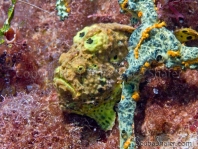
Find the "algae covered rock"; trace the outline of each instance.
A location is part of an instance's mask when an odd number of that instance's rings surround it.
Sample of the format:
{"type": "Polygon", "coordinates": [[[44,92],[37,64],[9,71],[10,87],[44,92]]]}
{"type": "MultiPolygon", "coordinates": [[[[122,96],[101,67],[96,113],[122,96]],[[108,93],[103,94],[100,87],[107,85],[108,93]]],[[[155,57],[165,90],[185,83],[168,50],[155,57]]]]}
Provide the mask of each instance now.
{"type": "Polygon", "coordinates": [[[111,129],[114,124],[116,114],[113,108],[116,103],[120,100],[121,92],[121,86],[119,78],[125,69],[125,66],[123,61],[126,56],[128,52],[127,46],[128,36],[134,29],[131,27],[126,25],[122,25],[115,23],[109,24],[96,24],[89,27],[86,27],[77,33],[73,40],[73,44],[71,48],[67,53],[63,53],[60,57],[59,61],[60,65],[55,71],[54,79],[54,83],[60,94],[60,103],[63,110],[71,113],[75,113],[88,116],[96,120],[96,122],[100,125],[102,129],[107,130],[111,129]]]}

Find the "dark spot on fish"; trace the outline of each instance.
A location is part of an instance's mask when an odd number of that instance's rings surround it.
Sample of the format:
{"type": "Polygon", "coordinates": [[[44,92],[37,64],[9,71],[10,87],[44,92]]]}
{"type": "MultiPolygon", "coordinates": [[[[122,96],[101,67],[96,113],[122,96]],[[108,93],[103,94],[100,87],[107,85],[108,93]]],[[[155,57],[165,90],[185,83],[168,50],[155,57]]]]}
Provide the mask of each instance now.
{"type": "Polygon", "coordinates": [[[82,31],[79,35],[81,36],[79,37],[82,37],[86,34],[83,32],[82,31]]]}
{"type": "Polygon", "coordinates": [[[118,58],[116,54],[114,57],[114,60],[118,58]]]}
{"type": "Polygon", "coordinates": [[[94,41],[90,38],[89,38],[86,43],[88,44],[92,44],[93,42],[94,41]]]}
{"type": "Polygon", "coordinates": [[[109,123],[109,121],[105,120],[106,123],[109,123]]]}
{"type": "Polygon", "coordinates": [[[187,40],[191,40],[192,38],[192,36],[188,36],[187,39],[187,40]]]}
{"type": "Polygon", "coordinates": [[[183,30],[182,33],[187,33],[188,31],[187,30],[183,30]]]}
{"type": "Polygon", "coordinates": [[[100,83],[103,87],[106,83],[106,81],[102,80],[100,80],[100,83]]]}
{"type": "Polygon", "coordinates": [[[101,115],[101,119],[105,119],[105,116],[101,115]]]}
{"type": "Polygon", "coordinates": [[[98,88],[98,92],[101,93],[105,92],[104,91],[104,89],[102,88],[98,88]]]}
{"type": "Polygon", "coordinates": [[[102,125],[106,125],[103,121],[102,124],[102,125]]]}

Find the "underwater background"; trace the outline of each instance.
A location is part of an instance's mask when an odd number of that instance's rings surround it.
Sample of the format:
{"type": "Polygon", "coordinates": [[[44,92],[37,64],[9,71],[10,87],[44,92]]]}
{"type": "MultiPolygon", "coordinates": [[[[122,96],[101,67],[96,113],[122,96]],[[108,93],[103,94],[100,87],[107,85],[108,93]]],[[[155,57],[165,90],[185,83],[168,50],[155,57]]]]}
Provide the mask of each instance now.
{"type": "MultiPolygon", "coordinates": [[[[109,130],[102,129],[100,123],[94,120],[92,114],[88,114],[84,111],[81,113],[63,109],[60,105],[63,97],[59,90],[55,81],[56,75],[55,71],[62,62],[59,58],[61,54],[69,51],[74,55],[79,52],[70,50],[78,46],[73,43],[73,38],[80,33],[87,26],[100,23],[108,24],[112,23],[112,25],[104,25],[103,28],[111,28],[106,30],[94,31],[94,35],[99,32],[105,33],[108,35],[113,32],[117,32],[126,31],[127,41],[130,37],[130,33],[137,28],[141,26],[142,22],[137,20],[135,24],[131,18],[135,15],[128,10],[133,0],[112,0],[11,0],[0,0],[0,65],[0,149],[24,149],[28,148],[47,149],[120,149],[120,131],[119,127],[120,119],[116,117],[114,122],[109,130]],[[130,26],[124,30],[124,25],[130,26]],[[113,23],[119,23],[120,27],[114,24],[113,23]],[[124,9],[121,13],[121,8],[124,9]]],[[[160,148],[172,148],[170,142],[181,143],[178,148],[198,148],[198,134],[198,71],[189,65],[198,63],[197,59],[191,59],[181,67],[168,68],[161,63],[150,63],[149,70],[144,72],[144,76],[139,80],[138,93],[132,96],[133,100],[137,98],[133,122],[135,140],[137,147],[141,149],[160,148]],[[148,143],[150,142],[154,143],[154,145],[148,143]]],[[[184,45],[191,47],[198,47],[198,0],[157,0],[153,3],[155,6],[158,20],[166,22],[166,29],[170,31],[184,45]],[[178,30],[184,28],[186,30],[178,30]]],[[[126,71],[117,68],[118,62],[110,60],[118,73],[122,78],[115,81],[108,81],[110,85],[101,91],[110,90],[112,86],[115,87],[115,82],[126,81],[120,72],[126,71]]],[[[113,74],[109,74],[113,68],[106,64],[103,60],[96,61],[112,69],[103,70],[107,75],[104,77],[118,78],[113,74]]],[[[98,103],[92,100],[86,101],[89,97],[83,95],[84,100],[77,101],[80,105],[84,103],[89,105],[98,103]]],[[[123,37],[123,44],[126,39],[124,35],[115,33],[112,38],[117,41],[110,46],[118,44],[117,39],[123,37]]],[[[64,100],[71,102],[77,100],[69,95],[64,95],[64,100]]],[[[115,99],[113,111],[118,112],[118,104],[119,100],[115,99]]],[[[119,61],[119,65],[128,68],[128,65],[121,55],[123,62],[119,61]]],[[[104,94],[97,90],[97,95],[104,97],[110,93],[104,94]]],[[[95,88],[92,85],[88,91],[90,95],[95,88]]],[[[177,53],[170,54],[173,58],[177,53]]],[[[115,53],[110,52],[105,55],[110,55],[115,53]]],[[[143,15],[138,13],[140,18],[143,15]]],[[[61,78],[61,73],[57,75],[61,78]]],[[[126,140],[131,136],[127,136],[126,140]]],[[[81,63],[78,59],[77,62],[81,63]]]]}

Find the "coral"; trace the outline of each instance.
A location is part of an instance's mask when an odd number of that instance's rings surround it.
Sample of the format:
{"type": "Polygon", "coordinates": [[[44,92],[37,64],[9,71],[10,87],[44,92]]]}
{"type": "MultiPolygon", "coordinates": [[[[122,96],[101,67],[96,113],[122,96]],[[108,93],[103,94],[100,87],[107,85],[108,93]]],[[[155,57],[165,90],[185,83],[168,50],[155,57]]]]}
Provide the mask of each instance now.
{"type": "Polygon", "coordinates": [[[62,54],[59,59],[60,66],[55,70],[54,82],[60,93],[61,102],[62,108],[66,111],[77,113],[82,115],[86,115],[96,120],[99,125],[105,130],[111,129],[114,124],[115,118],[115,113],[113,110],[115,103],[119,101],[119,99],[121,92],[120,84],[117,80],[123,71],[124,68],[120,69],[120,64],[128,52],[127,45],[127,39],[128,41],[127,33],[131,33],[134,29],[132,27],[115,23],[112,24],[98,24],[87,27],[77,33],[73,40],[73,44],[69,52],[62,54]]]}
{"type": "Polygon", "coordinates": [[[183,68],[188,68],[193,69],[197,68],[198,48],[194,47],[187,47],[181,44],[172,33],[172,32],[163,27],[165,23],[159,23],[155,9],[154,3],[152,0],[148,0],[130,1],[121,0],[119,1],[121,8],[124,3],[124,10],[129,11],[133,13],[137,13],[141,12],[140,18],[142,24],[134,30],[129,40],[129,47],[130,51],[126,58],[128,62],[129,66],[127,70],[123,74],[123,80],[124,80],[122,88],[122,99],[119,103],[118,108],[119,123],[120,135],[120,148],[135,148],[134,135],[133,129],[134,125],[133,121],[136,104],[134,97],[137,97],[137,92],[139,92],[139,84],[145,72],[148,68],[154,64],[159,65],[164,64],[168,68],[172,68],[170,67],[185,69],[183,68]],[[131,144],[127,143],[131,140],[131,144]],[[127,5],[125,4],[127,1],[127,5]]]}

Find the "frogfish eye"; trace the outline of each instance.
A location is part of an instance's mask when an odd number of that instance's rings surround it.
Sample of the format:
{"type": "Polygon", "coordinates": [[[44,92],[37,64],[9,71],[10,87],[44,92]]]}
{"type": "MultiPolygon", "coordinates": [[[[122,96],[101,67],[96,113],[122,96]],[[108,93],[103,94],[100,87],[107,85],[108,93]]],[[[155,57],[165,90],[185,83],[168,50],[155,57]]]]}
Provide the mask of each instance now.
{"type": "Polygon", "coordinates": [[[114,63],[119,61],[118,55],[114,55],[110,60],[110,62],[114,63]]]}
{"type": "Polygon", "coordinates": [[[86,70],[87,69],[83,66],[78,66],[76,70],[77,73],[79,74],[83,74],[86,70]]]}

